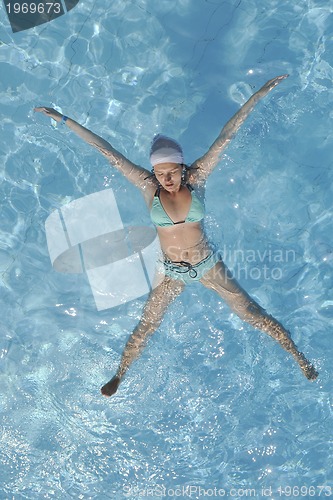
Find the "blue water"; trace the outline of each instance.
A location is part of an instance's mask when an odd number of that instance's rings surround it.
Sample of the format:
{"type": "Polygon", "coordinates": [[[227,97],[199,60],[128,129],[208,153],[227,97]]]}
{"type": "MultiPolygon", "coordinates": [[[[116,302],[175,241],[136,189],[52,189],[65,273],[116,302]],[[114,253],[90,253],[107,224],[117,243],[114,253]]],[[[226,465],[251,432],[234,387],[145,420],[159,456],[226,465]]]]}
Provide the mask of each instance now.
{"type": "Polygon", "coordinates": [[[1,4],[0,8],[1,204],[0,227],[1,310],[0,367],[1,378],[0,499],[101,499],[222,496],[222,488],[228,498],[304,498],[333,496],[332,394],[331,383],[333,355],[331,350],[333,225],[332,220],[332,193],[333,11],[330,1],[280,2],[273,0],[158,0],[119,0],[94,2],[85,0],[63,17],[33,29],[13,34],[1,4]],[[134,364],[113,400],[100,397],[99,387],[115,373],[126,338],[139,320],[145,297],[109,310],[97,312],[86,276],[57,273],[51,265],[46,242],[45,221],[54,210],[78,198],[111,187],[125,212],[130,200],[137,208],[137,223],[147,224],[147,211],[135,189],[110,168],[107,162],[64,127],[54,128],[48,119],[31,111],[37,105],[55,106],[112,142],[115,147],[137,163],[149,168],[148,153],[151,137],[158,131],[174,136],[182,143],[188,164],[206,151],[223,125],[247,98],[269,78],[286,72],[291,75],[258,106],[235,139],[207,184],[207,233],[225,252],[227,264],[238,273],[241,284],[290,330],[299,348],[313,361],[321,374],[315,383],[307,381],[291,358],[274,341],[243,323],[211,292],[198,285],[188,288],[173,305],[139,361],[134,364]]]}

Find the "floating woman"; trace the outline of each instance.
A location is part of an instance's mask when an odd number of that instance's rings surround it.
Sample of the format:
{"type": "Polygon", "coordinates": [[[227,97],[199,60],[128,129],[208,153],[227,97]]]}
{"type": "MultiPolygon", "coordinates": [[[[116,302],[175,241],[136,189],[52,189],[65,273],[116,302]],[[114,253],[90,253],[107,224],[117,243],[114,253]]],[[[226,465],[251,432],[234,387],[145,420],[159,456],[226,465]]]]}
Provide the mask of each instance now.
{"type": "Polygon", "coordinates": [[[109,161],[116,168],[141,191],[149,208],[152,221],[156,227],[164,259],[164,276],[160,283],[152,290],[144,307],[140,321],[127,341],[118,369],[114,377],[101,388],[102,395],[109,396],[114,394],[132,362],[138,357],[150,337],[158,328],[169,305],[183,290],[187,283],[199,281],[206,287],[215,291],[241,319],[275,339],[281,347],[293,356],[305,376],[310,380],[316,379],[318,374],[314,367],[298,349],[287,330],[248,295],[241,287],[223,262],[217,252],[213,251],[203,231],[202,223],[205,213],[204,208],[195,191],[203,188],[207,179],[219,162],[222,153],[257,103],[289,75],[282,75],[272,79],[256,92],[226,124],[209,150],[189,167],[184,165],[182,148],[176,141],[160,134],[154,138],[151,148],[150,159],[153,169],[153,173],[133,163],[116,150],[106,141],[73,120],[51,108],[43,107],[35,108],[35,111],[41,112],[58,122],[63,122],[82,139],[100,151],[109,161]]]}

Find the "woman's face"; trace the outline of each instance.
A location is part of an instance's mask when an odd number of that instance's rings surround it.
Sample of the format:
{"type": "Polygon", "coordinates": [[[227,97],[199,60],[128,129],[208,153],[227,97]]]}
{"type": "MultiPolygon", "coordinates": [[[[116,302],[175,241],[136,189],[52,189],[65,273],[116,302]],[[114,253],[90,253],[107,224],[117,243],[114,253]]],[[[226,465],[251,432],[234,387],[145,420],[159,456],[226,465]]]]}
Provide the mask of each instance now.
{"type": "Polygon", "coordinates": [[[177,192],[180,188],[182,180],[182,165],[174,163],[162,163],[154,166],[154,174],[158,181],[164,189],[170,192],[177,192]]]}

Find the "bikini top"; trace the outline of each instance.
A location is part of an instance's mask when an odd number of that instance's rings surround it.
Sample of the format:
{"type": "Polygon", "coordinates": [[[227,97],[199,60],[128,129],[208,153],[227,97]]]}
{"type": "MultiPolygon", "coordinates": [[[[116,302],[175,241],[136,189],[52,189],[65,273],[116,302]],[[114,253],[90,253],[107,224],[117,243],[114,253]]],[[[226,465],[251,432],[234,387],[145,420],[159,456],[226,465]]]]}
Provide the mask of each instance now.
{"type": "Polygon", "coordinates": [[[203,206],[193,189],[188,183],[186,187],[190,190],[192,199],[189,211],[185,220],[174,222],[169,216],[166,212],[160,200],[160,189],[159,187],[155,193],[150,213],[151,220],[155,226],[162,227],[172,226],[178,224],[190,222],[198,222],[203,219],[205,214],[203,206]]]}

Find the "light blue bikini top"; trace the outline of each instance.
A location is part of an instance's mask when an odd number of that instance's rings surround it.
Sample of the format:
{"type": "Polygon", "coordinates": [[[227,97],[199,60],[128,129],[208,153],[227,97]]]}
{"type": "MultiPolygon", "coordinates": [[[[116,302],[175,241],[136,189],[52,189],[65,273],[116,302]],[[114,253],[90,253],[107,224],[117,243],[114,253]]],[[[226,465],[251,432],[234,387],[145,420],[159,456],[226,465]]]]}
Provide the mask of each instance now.
{"type": "Polygon", "coordinates": [[[192,187],[187,184],[187,188],[190,190],[192,199],[191,204],[189,211],[185,220],[174,222],[169,216],[166,212],[160,200],[160,189],[159,187],[155,193],[150,213],[151,220],[155,226],[162,227],[172,226],[178,224],[190,222],[198,222],[203,219],[205,214],[204,207],[195,193],[192,187]]]}

